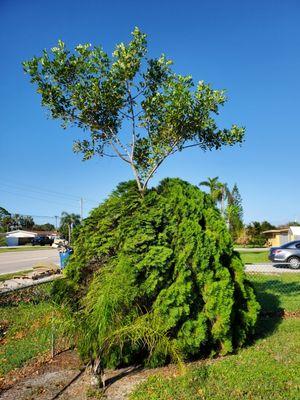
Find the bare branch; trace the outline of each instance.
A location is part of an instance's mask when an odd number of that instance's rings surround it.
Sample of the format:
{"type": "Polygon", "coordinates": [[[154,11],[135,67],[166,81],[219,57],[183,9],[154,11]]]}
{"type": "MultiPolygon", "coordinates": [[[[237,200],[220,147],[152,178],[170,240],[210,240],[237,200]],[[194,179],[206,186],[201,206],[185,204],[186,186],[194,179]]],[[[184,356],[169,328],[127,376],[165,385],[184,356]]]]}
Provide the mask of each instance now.
{"type": "Polygon", "coordinates": [[[178,150],[175,150],[174,152],[175,147],[177,146],[178,142],[175,142],[172,146],[170,150],[163,155],[162,157],[150,171],[146,179],[143,184],[143,189],[144,191],[147,187],[149,181],[158,168],[168,156],[172,154],[178,150]]]}
{"type": "Polygon", "coordinates": [[[134,100],[132,97],[130,89],[128,82],[127,81],[126,85],[128,93],[129,104],[130,114],[131,112],[132,126],[132,134],[131,153],[131,160],[133,163],[135,145],[136,137],[136,127],[134,109],[134,100]]]}
{"type": "Polygon", "coordinates": [[[124,161],[130,164],[131,164],[130,160],[129,160],[126,158],[125,158],[123,154],[119,152],[119,151],[112,140],[111,139],[110,143],[113,149],[119,158],[120,158],[124,161]]]}

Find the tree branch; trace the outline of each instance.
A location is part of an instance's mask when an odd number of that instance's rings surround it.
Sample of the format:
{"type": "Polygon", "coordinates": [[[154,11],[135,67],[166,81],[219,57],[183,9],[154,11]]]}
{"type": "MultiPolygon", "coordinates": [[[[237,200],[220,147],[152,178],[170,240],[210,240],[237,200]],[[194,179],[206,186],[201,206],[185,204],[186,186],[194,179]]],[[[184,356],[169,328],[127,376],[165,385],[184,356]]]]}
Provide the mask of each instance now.
{"type": "Polygon", "coordinates": [[[131,115],[132,123],[132,134],[131,153],[131,160],[133,163],[135,145],[136,137],[136,127],[134,110],[133,105],[134,105],[134,101],[131,94],[130,88],[128,82],[126,82],[127,92],[128,90],[129,107],[131,115]]]}
{"type": "Polygon", "coordinates": [[[130,164],[131,164],[130,160],[126,159],[123,154],[119,152],[118,148],[117,148],[112,140],[111,139],[110,143],[113,149],[119,158],[120,158],[124,161],[130,164]]]}
{"type": "Polygon", "coordinates": [[[175,147],[177,146],[178,142],[175,142],[172,146],[172,148],[165,154],[164,155],[156,164],[150,171],[150,172],[146,178],[146,179],[143,184],[143,188],[142,186],[143,191],[146,189],[149,181],[158,168],[169,155],[173,154],[176,150],[174,152],[175,147]]]}

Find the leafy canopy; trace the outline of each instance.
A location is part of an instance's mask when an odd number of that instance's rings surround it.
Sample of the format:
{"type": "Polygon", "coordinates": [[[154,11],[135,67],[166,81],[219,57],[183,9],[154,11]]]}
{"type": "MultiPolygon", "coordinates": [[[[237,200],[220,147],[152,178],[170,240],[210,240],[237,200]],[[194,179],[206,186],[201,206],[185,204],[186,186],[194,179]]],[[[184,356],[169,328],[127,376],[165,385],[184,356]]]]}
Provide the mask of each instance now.
{"type": "Polygon", "coordinates": [[[63,128],[71,124],[83,129],[86,133],[74,143],[74,151],[82,154],[85,161],[95,155],[103,156],[118,157],[131,166],[140,192],[144,192],[150,179],[164,160],[170,155],[187,147],[197,146],[204,150],[218,149],[226,145],[230,146],[243,141],[244,129],[234,125],[229,129],[219,129],[214,118],[226,100],[225,91],[213,89],[202,81],[195,85],[191,76],[182,76],[172,71],[172,62],[163,55],[157,58],[148,58],[146,35],[136,27],[132,33],[132,40],[127,44],[121,43],[117,45],[111,57],[100,47],[93,47],[89,44],[81,44],[75,47],[75,51],[70,52],[61,40],[49,51],[44,50],[43,55],[32,59],[23,63],[24,69],[31,77],[31,82],[37,85],[37,91],[42,95],[42,105],[48,109],[52,118],[61,120],[63,128]]]}

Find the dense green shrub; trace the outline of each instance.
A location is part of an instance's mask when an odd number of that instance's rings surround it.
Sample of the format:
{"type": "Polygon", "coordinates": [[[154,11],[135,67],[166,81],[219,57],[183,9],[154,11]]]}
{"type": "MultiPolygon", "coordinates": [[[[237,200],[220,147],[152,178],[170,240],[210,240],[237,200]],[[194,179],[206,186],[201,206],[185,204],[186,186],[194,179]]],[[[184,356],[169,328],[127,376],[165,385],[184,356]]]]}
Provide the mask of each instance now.
{"type": "Polygon", "coordinates": [[[173,359],[189,359],[212,354],[224,354],[232,351],[245,343],[247,337],[254,329],[259,308],[252,287],[245,279],[242,262],[233,249],[232,240],[224,222],[209,196],[194,186],[178,179],[165,179],[158,187],[150,190],[142,199],[134,182],[120,184],[115,192],[101,205],[92,211],[78,231],[73,254],[66,271],[69,294],[72,287],[74,303],[77,307],[76,318],[78,325],[79,347],[83,356],[101,357],[103,366],[113,366],[135,362],[147,362],[152,365],[158,365],[173,359]]]}

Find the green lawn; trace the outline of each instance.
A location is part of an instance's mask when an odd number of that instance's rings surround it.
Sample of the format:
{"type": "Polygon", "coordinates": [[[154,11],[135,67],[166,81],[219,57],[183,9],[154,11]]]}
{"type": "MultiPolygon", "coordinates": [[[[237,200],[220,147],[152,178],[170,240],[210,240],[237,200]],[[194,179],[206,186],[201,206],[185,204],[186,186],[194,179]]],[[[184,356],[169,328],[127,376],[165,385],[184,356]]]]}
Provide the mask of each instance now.
{"type": "Polygon", "coordinates": [[[0,248],[0,253],[11,252],[27,251],[40,250],[48,250],[53,248],[50,246],[31,246],[25,247],[19,246],[21,247],[17,247],[9,248],[11,247],[4,248],[0,248]]]}
{"type": "Polygon", "coordinates": [[[249,273],[247,276],[254,285],[258,301],[260,302],[263,311],[269,312],[273,312],[280,309],[283,309],[287,311],[293,311],[300,310],[300,273],[287,273],[274,275],[254,274],[249,273]]]}
{"type": "Polygon", "coordinates": [[[248,347],[240,350],[237,354],[214,360],[209,360],[189,367],[185,373],[176,377],[165,377],[159,374],[148,379],[145,383],[141,384],[131,396],[130,400],[178,400],[230,400],[264,400],[268,399],[277,400],[295,400],[300,398],[300,376],[299,372],[300,358],[300,317],[283,319],[279,316],[263,318],[264,312],[275,313],[281,309],[290,312],[300,311],[300,274],[285,274],[279,275],[247,274],[253,284],[262,309],[262,316],[259,323],[254,343],[248,347]]]}
{"type": "Polygon", "coordinates": [[[52,283],[48,283],[37,287],[19,291],[9,295],[0,295],[0,378],[10,371],[23,365],[27,361],[50,350],[51,346],[52,319],[57,315],[58,311],[57,307],[52,304],[49,295],[52,283]]]}
{"type": "Polygon", "coordinates": [[[264,263],[268,262],[267,263],[271,262],[268,259],[268,251],[254,252],[248,251],[244,251],[239,253],[243,262],[246,264],[264,263]]]}
{"type": "Polygon", "coordinates": [[[144,383],[140,385],[130,397],[131,400],[180,400],[227,400],[231,399],[242,400],[264,400],[268,399],[277,400],[295,400],[300,398],[300,376],[299,372],[300,358],[300,319],[289,319],[281,322],[271,336],[263,336],[268,333],[265,324],[260,326],[260,337],[253,346],[241,350],[238,354],[211,361],[204,362],[196,366],[190,367],[186,373],[177,377],[170,378],[159,375],[150,378],[144,383]]]}
{"type": "MultiPolygon", "coordinates": [[[[260,319],[256,337],[253,343],[236,354],[213,360],[208,360],[195,364],[191,364],[185,373],[176,377],[165,377],[158,375],[150,378],[138,388],[131,396],[131,400],[169,400],[199,400],[227,400],[231,399],[258,400],[272,399],[277,400],[291,400],[300,398],[300,376],[299,372],[300,358],[300,318],[294,318],[282,319],[278,316],[260,319]]],[[[14,294],[0,297],[0,378],[10,371],[23,365],[27,361],[34,357],[49,352],[51,346],[52,316],[56,317],[59,313],[59,309],[52,303],[49,295],[52,282],[33,288],[19,291],[14,294]]],[[[248,278],[252,281],[263,311],[275,312],[283,308],[287,311],[293,311],[300,310],[300,274],[265,275],[249,274],[248,278]]]]}

